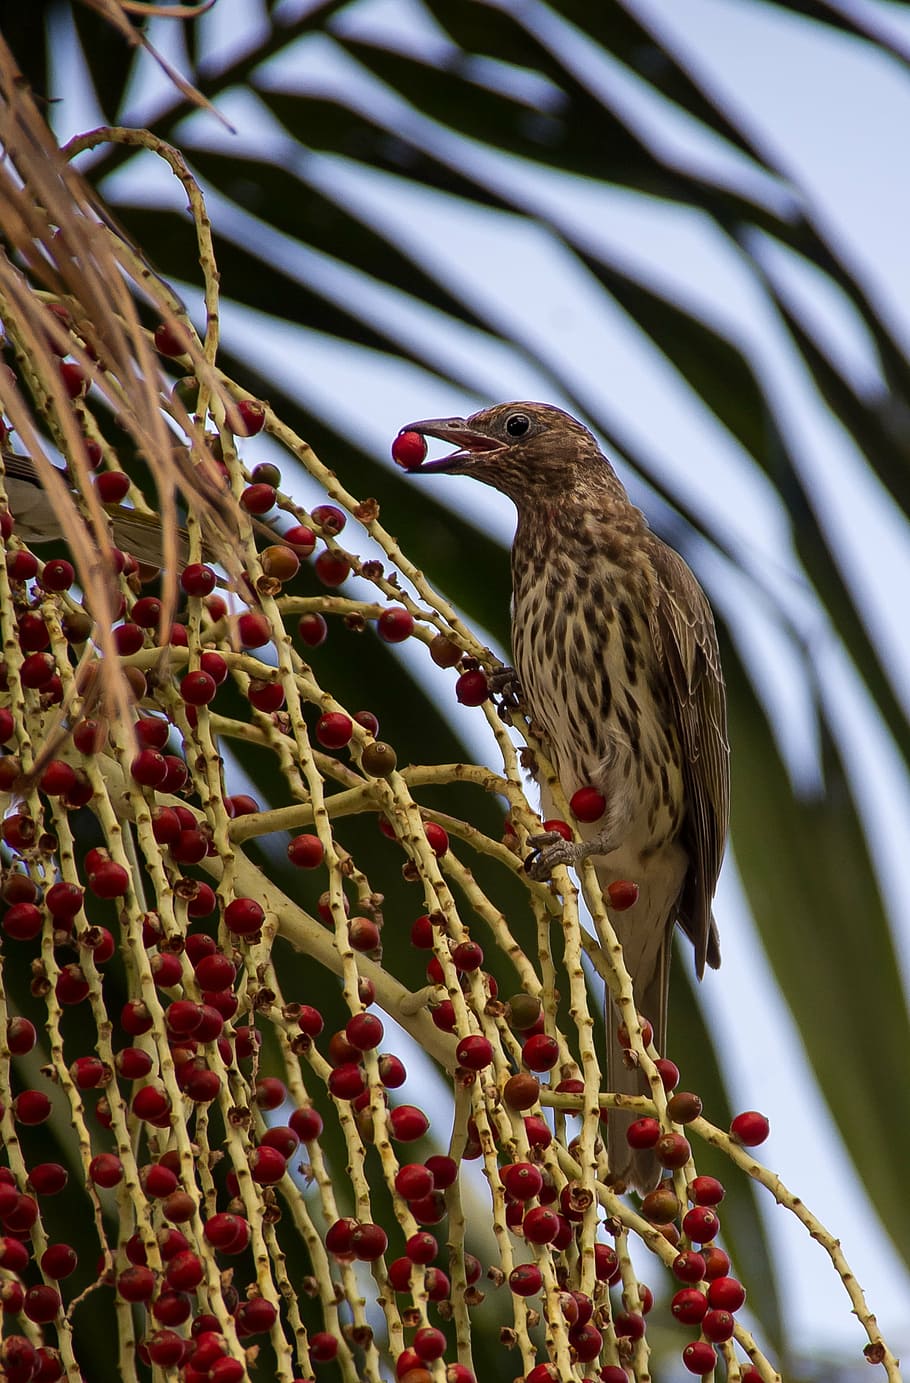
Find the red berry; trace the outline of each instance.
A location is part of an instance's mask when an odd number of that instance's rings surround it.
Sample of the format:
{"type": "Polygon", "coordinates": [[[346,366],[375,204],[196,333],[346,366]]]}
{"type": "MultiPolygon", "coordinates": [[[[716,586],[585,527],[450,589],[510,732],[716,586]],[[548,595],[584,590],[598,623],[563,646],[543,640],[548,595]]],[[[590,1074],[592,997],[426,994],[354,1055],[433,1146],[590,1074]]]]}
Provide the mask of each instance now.
{"type": "MultiPolygon", "coordinates": [[[[266,409],[263,404],[255,400],[248,400],[244,399],[237,402],[235,406],[228,412],[228,420],[232,430],[237,436],[248,437],[258,434],[263,428],[266,417],[266,409]]],[[[227,1379],[220,1382],[227,1383],[227,1379]]]]}
{"type": "Polygon", "coordinates": [[[412,1105],[404,1104],[396,1107],[390,1112],[389,1119],[391,1134],[392,1138],[399,1142],[410,1142],[415,1141],[424,1135],[429,1127],[429,1120],[422,1110],[412,1105]]]}
{"type": "Polygon", "coordinates": [[[66,393],[73,399],[80,398],[87,392],[88,384],[83,368],[76,362],[62,362],[59,367],[61,380],[66,393]]]}
{"type": "Polygon", "coordinates": [[[595,1244],[594,1257],[595,1275],[598,1281],[605,1281],[609,1283],[616,1280],[620,1267],[618,1256],[615,1250],[609,1245],[601,1243],[595,1244]]]}
{"type": "Polygon", "coordinates": [[[202,652],[200,659],[200,670],[209,675],[216,685],[216,687],[221,685],[226,681],[228,674],[228,664],[222,655],[210,650],[202,652]]]}
{"type": "Polygon", "coordinates": [[[49,1323],[54,1320],[61,1308],[61,1300],[60,1293],[54,1288],[44,1285],[30,1287],[26,1292],[24,1302],[24,1314],[32,1321],[38,1324],[49,1323]]]}
{"type": "Polygon", "coordinates": [[[717,1355],[712,1346],[706,1341],[695,1341],[686,1346],[682,1356],[685,1367],[693,1374],[704,1376],[712,1372],[717,1364],[717,1355]]]}
{"type": "Polygon", "coordinates": [[[153,1333],[144,1344],[150,1362],[161,1368],[172,1368],[180,1364],[184,1356],[186,1341],[174,1331],[166,1329],[161,1329],[153,1333]]]}
{"type": "Polygon", "coordinates": [[[116,1185],[122,1180],[124,1169],[120,1158],[114,1154],[108,1153],[102,1153],[92,1158],[89,1167],[89,1176],[93,1183],[104,1188],[110,1188],[116,1185]]]}
{"type": "Polygon", "coordinates": [[[22,550],[17,552],[7,554],[6,559],[7,574],[12,582],[24,582],[30,580],[38,573],[38,561],[30,551],[22,550]]]}
{"type": "Polygon", "coordinates": [[[49,1245],[41,1257],[40,1262],[41,1268],[45,1275],[53,1280],[61,1280],[67,1277],[74,1271],[78,1264],[78,1257],[75,1250],[68,1244],[63,1243],[49,1245]]]}
{"type": "Polygon", "coordinates": [[[384,641],[390,643],[398,643],[407,639],[413,632],[415,625],[414,619],[410,612],[401,607],[392,607],[383,611],[377,622],[377,632],[384,641]]]}
{"type": "Polygon", "coordinates": [[[278,1149],[267,1145],[263,1145],[252,1150],[249,1160],[253,1180],[261,1185],[273,1185],[281,1180],[287,1169],[287,1160],[278,1149]]]}
{"type": "Polygon", "coordinates": [[[94,1056],[84,1056],[75,1059],[70,1066],[70,1073],[75,1083],[80,1090],[86,1090],[97,1088],[104,1080],[108,1069],[100,1059],[94,1056]]]}
{"type": "Polygon", "coordinates": [[[94,482],[98,496],[102,503],[106,505],[120,504],[129,492],[130,484],[129,476],[119,471],[108,471],[98,475],[94,482]]]}
{"type": "Polygon", "coordinates": [[[252,706],[263,713],[270,714],[281,708],[285,700],[284,689],[279,681],[255,679],[250,682],[248,693],[248,698],[252,706]]]}
{"type": "Polygon", "coordinates": [[[462,704],[469,707],[476,707],[482,705],[489,697],[489,683],[486,673],[479,669],[474,669],[461,674],[456,681],[455,690],[457,700],[462,704]]]}
{"type": "Polygon", "coordinates": [[[191,706],[203,706],[211,702],[217,691],[216,683],[211,674],[200,669],[187,674],[180,680],[180,695],[184,702],[191,706]]]}
{"type": "Polygon", "coordinates": [[[460,972],[471,972],[480,968],[483,963],[484,955],[483,951],[479,944],[473,941],[465,941],[458,944],[452,951],[452,959],[456,969],[460,972]]]}
{"type": "Polygon", "coordinates": [[[647,1149],[655,1147],[661,1135],[661,1127],[659,1121],[652,1117],[643,1117],[632,1122],[629,1126],[626,1133],[627,1141],[632,1148],[639,1149],[647,1149]]]}
{"type": "Polygon", "coordinates": [[[350,574],[351,568],[348,559],[326,548],[315,558],[314,569],[318,578],[324,586],[333,588],[342,584],[350,574]]]}
{"type": "Polygon", "coordinates": [[[298,633],[305,644],[310,647],[317,647],[324,643],[328,632],[327,622],[321,614],[315,613],[307,613],[302,616],[298,625],[298,633]]]}
{"type": "Polygon", "coordinates": [[[396,1191],[406,1200],[411,1201],[418,1200],[430,1194],[434,1189],[434,1179],[432,1171],[422,1163],[414,1163],[401,1166],[396,1174],[394,1183],[396,1191]]]}
{"type": "Polygon", "coordinates": [[[120,1026],[129,1036],[140,1036],[150,1031],[153,1024],[153,1019],[143,1000],[129,1000],[122,1008],[120,1016],[120,1026]]]}
{"type": "Polygon", "coordinates": [[[508,1281],[510,1289],[517,1295],[527,1297],[535,1294],[541,1290],[542,1284],[542,1276],[540,1268],[536,1264],[526,1263],[514,1268],[509,1275],[508,1281]]]}
{"type": "Polygon", "coordinates": [[[131,1109],[138,1119],[154,1123],[168,1115],[170,1110],[170,1099],[164,1087],[156,1084],[149,1084],[139,1090],[133,1099],[131,1109]]]}
{"type": "Polygon", "coordinates": [[[388,1238],[386,1232],[380,1225],[367,1222],[356,1225],[351,1232],[351,1246],[357,1258],[362,1261],[373,1261],[381,1257],[385,1252],[388,1246],[388,1238]]]}
{"type": "Polygon", "coordinates": [[[594,822],[602,817],[606,808],[606,800],[603,794],[591,786],[585,786],[578,789],[572,796],[570,800],[570,809],[577,820],[584,822],[594,822]]]}
{"type": "Polygon", "coordinates": [[[2,1236],[0,1240],[0,1267],[10,1272],[21,1274],[27,1266],[29,1259],[29,1249],[20,1241],[10,1236],[2,1236]]]}
{"type": "Polygon", "coordinates": [[[244,649],[253,649],[263,647],[271,641],[271,627],[265,616],[257,611],[247,611],[239,616],[237,622],[238,636],[244,649]]]}
{"type": "Polygon", "coordinates": [[[299,557],[309,557],[315,549],[316,541],[316,536],[313,530],[303,525],[295,525],[282,535],[283,542],[290,546],[299,557]]]}
{"type": "Polygon", "coordinates": [[[213,592],[217,583],[216,574],[212,568],[202,563],[192,563],[185,568],[180,577],[181,586],[186,594],[192,597],[204,598],[213,592]]]}
{"type": "Polygon", "coordinates": [[[460,1040],[456,1048],[456,1059],[461,1066],[474,1071],[479,1071],[490,1065],[493,1059],[493,1048],[490,1040],[479,1034],[470,1034],[460,1040]]]}
{"type": "Polygon", "coordinates": [[[58,1163],[47,1162],[36,1165],[30,1170],[26,1185],[38,1195],[56,1195],[66,1188],[68,1180],[68,1172],[58,1163]]]}
{"type": "Polygon", "coordinates": [[[159,353],[170,358],[183,356],[189,350],[190,336],[186,327],[178,322],[165,322],[159,324],[154,333],[154,344],[159,353]]]}
{"type": "Polygon", "coordinates": [[[35,1027],[30,1020],[20,1016],[15,1016],[8,1021],[7,1028],[7,1043],[12,1054],[19,1056],[27,1054],[34,1048],[37,1036],[35,1027]]]}
{"type": "Polygon", "coordinates": [[[31,654],[23,660],[20,670],[20,679],[24,687],[35,690],[39,690],[47,685],[56,674],[56,664],[54,658],[46,652],[36,652],[31,654]]]}
{"type": "Polygon", "coordinates": [[[711,1342],[722,1343],[732,1338],[735,1326],[733,1315],[726,1309],[709,1309],[701,1323],[702,1332],[711,1342]]]}
{"type": "Polygon", "coordinates": [[[205,1240],[219,1251],[231,1254],[241,1251],[236,1245],[242,1240],[244,1248],[248,1241],[250,1232],[248,1222],[240,1216],[230,1213],[222,1212],[210,1217],[204,1224],[203,1233],[205,1240]]]}
{"type": "Polygon", "coordinates": [[[692,1241],[702,1244],[707,1243],[715,1238],[719,1231],[719,1220],[714,1211],[708,1207],[697,1206],[687,1212],[683,1218],[682,1226],[684,1234],[692,1241]]]}
{"type": "Polygon", "coordinates": [[[422,1361],[429,1362],[442,1357],[446,1347],[446,1338],[442,1331],[435,1327],[426,1326],[420,1328],[415,1335],[413,1343],[413,1348],[422,1361]]]}
{"type": "Polygon", "coordinates": [[[573,840],[573,835],[571,827],[564,821],[560,819],[549,819],[543,822],[543,828],[544,832],[554,833],[558,834],[568,841],[573,840]]]}
{"type": "Polygon", "coordinates": [[[148,748],[142,750],[132,761],[130,767],[131,776],[139,785],[153,788],[162,786],[168,774],[168,766],[164,756],[156,750],[148,748]]]}
{"type": "Polygon", "coordinates": [[[30,940],[38,936],[42,929],[43,923],[43,917],[41,911],[35,904],[23,902],[15,904],[7,910],[2,919],[2,925],[4,932],[14,940],[30,940]]]}
{"type": "Polygon", "coordinates": [[[405,1247],[405,1251],[409,1260],[416,1264],[427,1265],[435,1259],[439,1251],[439,1246],[434,1236],[426,1231],[419,1231],[408,1238],[405,1247]]]}
{"type": "Polygon", "coordinates": [[[614,1327],[617,1337],[638,1340],[644,1337],[646,1325],[643,1315],[636,1312],[621,1312],[614,1315],[614,1327]]]}
{"type": "Polygon", "coordinates": [[[14,1120],[26,1126],[36,1126],[45,1122],[50,1116],[52,1108],[50,1098],[42,1091],[30,1089],[22,1092],[13,1100],[11,1108],[14,1120]]]}
{"type": "Polygon", "coordinates": [[[770,1129],[770,1125],[767,1117],[756,1111],[747,1111],[737,1115],[732,1121],[730,1128],[730,1132],[733,1139],[744,1146],[751,1147],[757,1146],[764,1142],[768,1136],[770,1129]]]}
{"type": "Polygon", "coordinates": [[[257,1107],[267,1111],[274,1110],[284,1103],[288,1096],[287,1090],[283,1082],[276,1077],[264,1076],[256,1080],[254,1091],[254,1096],[257,1107]]]}
{"type": "Polygon", "coordinates": [[[714,1177],[701,1175],[694,1178],[688,1187],[689,1197],[695,1204],[713,1206],[719,1204],[725,1196],[725,1189],[722,1183],[714,1177]]]}
{"type": "Polygon", "coordinates": [[[746,1291],[742,1284],[735,1278],[727,1276],[718,1276],[711,1281],[708,1290],[708,1301],[711,1307],[730,1312],[735,1312],[744,1304],[746,1297],[746,1291]]]}
{"type": "Polygon", "coordinates": [[[528,1162],[517,1162],[504,1167],[500,1171],[500,1179],[509,1196],[521,1201],[528,1200],[539,1194],[543,1185],[543,1175],[538,1167],[528,1162]]]}
{"type": "Polygon", "coordinates": [[[324,848],[318,836],[305,834],[293,838],[289,843],[287,849],[288,857],[291,863],[300,868],[310,869],[319,867],[322,863],[324,858],[324,848]]]}
{"type": "Polygon", "coordinates": [[[317,722],[315,730],[316,737],[324,747],[332,749],[342,748],[349,743],[353,732],[353,725],[350,717],[340,712],[330,712],[323,715],[317,722]]]}
{"type": "Polygon", "coordinates": [[[656,1157],[661,1166],[668,1169],[677,1169],[686,1165],[691,1155],[691,1150],[688,1140],[681,1134],[672,1132],[662,1134],[656,1146],[656,1157]]]}
{"type": "Polygon", "coordinates": [[[687,1287],[676,1292],[671,1301],[671,1312],[675,1319],[682,1324],[699,1324],[705,1315],[708,1307],[707,1299],[703,1293],[694,1287],[687,1287]]]}
{"type": "Polygon", "coordinates": [[[547,1147],[552,1141],[552,1133],[549,1127],[541,1117],[532,1115],[524,1118],[525,1133],[531,1147],[547,1147]]]}
{"type": "Polygon", "coordinates": [[[154,1273],[148,1268],[143,1266],[132,1266],[119,1275],[116,1282],[117,1293],[125,1300],[131,1302],[149,1301],[155,1289],[156,1281],[154,1273]]]}
{"type": "Polygon", "coordinates": [[[201,989],[206,992],[216,992],[229,988],[233,983],[236,976],[235,964],[222,952],[202,956],[194,968],[195,977],[201,989]]]}
{"type": "Polygon", "coordinates": [[[318,1010],[312,1006],[304,1004],[300,1006],[298,1017],[298,1027],[310,1037],[317,1037],[324,1029],[324,1020],[318,1010]]]}
{"type": "Polygon", "coordinates": [[[315,1141],[321,1136],[323,1129],[323,1123],[322,1116],[313,1108],[299,1108],[292,1113],[289,1121],[291,1129],[297,1134],[302,1142],[307,1143],[315,1141]]]}
{"type": "Polygon", "coordinates": [[[404,1064],[396,1055],[386,1053],[379,1056],[378,1063],[379,1075],[382,1085],[388,1089],[399,1089],[405,1082],[407,1073],[404,1064]]]}
{"type": "Polygon", "coordinates": [[[69,589],[75,578],[75,571],[73,565],[65,559],[55,559],[45,564],[40,578],[41,584],[47,591],[61,592],[69,589]]]}
{"type": "MultiPolygon", "coordinates": [[[[13,1334],[8,1336],[0,1344],[0,1374],[10,1383],[25,1383],[38,1377],[39,1363],[39,1353],[25,1336],[13,1334]]],[[[18,1295],[24,1302],[24,1296],[20,1287],[18,1295]]],[[[14,1313],[8,1312],[4,1304],[4,1315],[14,1313]]],[[[54,1377],[60,1378],[62,1373],[58,1372],[54,1377]]]]}
{"type": "Polygon", "coordinates": [[[367,1089],[366,1075],[363,1069],[357,1062],[344,1062],[333,1069],[329,1074],[328,1083],[329,1092],[337,1099],[350,1101],[355,1099],[367,1089]]]}
{"type": "Polygon", "coordinates": [[[703,1280],[705,1276],[705,1259],[703,1255],[695,1251],[690,1250],[677,1255],[672,1264],[672,1271],[679,1280],[689,1283],[694,1283],[703,1280]]]}
{"type": "Polygon", "coordinates": [[[273,508],[277,498],[274,486],[260,483],[247,486],[240,496],[240,503],[249,513],[259,516],[266,514],[273,508]]]}
{"type": "Polygon", "coordinates": [[[336,1335],[323,1331],[311,1333],[309,1340],[309,1354],[314,1363],[330,1362],[336,1357],[338,1348],[338,1340],[336,1335]]]}
{"type": "Polygon", "coordinates": [[[570,1328],[569,1333],[569,1341],[578,1360],[583,1363],[591,1362],[599,1356],[603,1343],[602,1333],[590,1321],[584,1325],[577,1325],[570,1328]]]}
{"type": "Polygon", "coordinates": [[[548,1071],[555,1067],[559,1059],[560,1050],[559,1045],[554,1037],[544,1034],[538,1034],[527,1038],[522,1047],[522,1062],[532,1071],[548,1071]]]}
{"type": "MultiPolygon", "coordinates": [[[[649,1046],[653,1040],[653,1029],[651,1023],[639,1013],[638,1017],[642,1032],[642,1041],[645,1047],[649,1046]]],[[[623,1022],[618,1029],[617,1036],[620,1046],[627,1050],[631,1048],[631,1043],[626,1025],[623,1022]]]]}
{"type": "Polygon", "coordinates": [[[375,1014],[362,1013],[353,1016],[349,1019],[345,1027],[345,1035],[348,1041],[359,1051],[367,1051],[376,1048],[382,1040],[384,1035],[384,1030],[382,1022],[375,1014]]]}
{"type": "Polygon", "coordinates": [[[439,858],[449,850],[449,836],[442,826],[435,822],[426,822],[425,827],[426,837],[432,851],[439,858]]]}
{"type": "Polygon", "coordinates": [[[427,453],[427,443],[421,434],[411,431],[402,431],[394,440],[391,449],[391,455],[396,464],[407,470],[415,469],[423,462],[427,453]]]}
{"type": "Polygon", "coordinates": [[[522,1229],[526,1239],[531,1243],[540,1244],[546,1244],[552,1242],[559,1230],[559,1217],[555,1212],[543,1206],[530,1209],[524,1216],[522,1222],[522,1229]]]}
{"type": "Polygon", "coordinates": [[[224,912],[224,921],[229,930],[239,935],[244,936],[252,935],[260,930],[265,918],[264,910],[256,900],[249,898],[237,898],[227,905],[224,912]]]}
{"type": "Polygon", "coordinates": [[[634,906],[638,899],[639,893],[638,885],[631,881],[625,880],[619,880],[610,884],[606,890],[609,900],[609,904],[613,911],[624,911],[634,906]]]}

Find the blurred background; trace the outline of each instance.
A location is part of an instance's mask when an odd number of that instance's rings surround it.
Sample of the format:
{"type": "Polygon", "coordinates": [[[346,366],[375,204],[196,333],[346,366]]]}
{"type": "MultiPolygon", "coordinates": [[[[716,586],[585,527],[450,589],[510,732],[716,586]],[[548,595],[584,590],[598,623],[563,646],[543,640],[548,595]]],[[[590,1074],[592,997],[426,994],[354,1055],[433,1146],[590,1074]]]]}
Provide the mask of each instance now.
{"type": "MultiPolygon", "coordinates": [[[[910,1124],[909,726],[910,278],[907,267],[910,5],[887,0],[672,0],[539,3],[534,0],[220,0],[194,20],[152,19],[145,30],[159,55],[193,80],[228,123],[182,99],[160,64],[77,0],[49,0],[5,13],[2,29],[61,140],[100,123],[146,125],[182,149],[205,190],[222,279],[223,369],[275,406],[355,493],[378,497],[386,526],[501,656],[508,659],[510,503],[464,479],[405,477],[389,459],[390,440],[412,418],[467,412],[508,398],[553,401],[586,419],[654,526],[693,566],[718,612],[729,691],[733,768],[733,836],[717,902],[724,968],[696,986],[688,956],[676,964],[669,1051],[718,1124],[736,1108],[761,1108],[773,1126],[762,1157],[837,1235],[895,1352],[910,1351],[910,1217],[905,1170],[910,1124]]],[[[753,1318],[793,1378],[864,1378],[863,1334],[824,1252],[769,1199],[742,1194],[731,1227],[734,1255],[750,1286],[753,1318]]],[[[417,760],[446,755],[491,758],[482,718],[456,705],[447,677],[369,637],[353,659],[343,638],[320,649],[329,685],[377,685],[395,709],[383,723],[417,760]]],[[[150,155],[107,145],[78,163],[158,270],[176,284],[201,322],[195,242],[179,186],[150,155]]],[[[385,964],[408,971],[406,926],[397,951],[387,927],[385,964]]],[[[281,457],[286,487],[306,501],[308,480],[281,457]]],[[[261,800],[269,794],[250,764],[237,763],[261,800]]],[[[271,459],[268,439],[256,439],[244,459],[271,459]]]]}

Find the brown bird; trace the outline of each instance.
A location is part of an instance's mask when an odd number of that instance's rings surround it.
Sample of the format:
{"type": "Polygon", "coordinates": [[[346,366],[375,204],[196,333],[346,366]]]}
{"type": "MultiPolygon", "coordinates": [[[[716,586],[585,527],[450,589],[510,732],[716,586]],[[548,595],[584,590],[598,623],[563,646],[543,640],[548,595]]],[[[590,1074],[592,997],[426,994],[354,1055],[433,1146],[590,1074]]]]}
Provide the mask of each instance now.
{"type": "MultiPolygon", "coordinates": [[[[598,822],[579,826],[583,846],[549,835],[537,838],[530,871],[543,878],[559,863],[574,864],[591,855],[602,890],[618,880],[634,880],[640,892],[634,907],[613,914],[640,1013],[652,1022],[657,1049],[664,1051],[672,933],[677,922],[694,945],[697,975],[721,962],[711,907],[728,829],[729,773],[725,693],[713,616],[705,595],[684,559],[652,533],[588,429],[557,407],[521,401],[492,407],[470,417],[422,420],[402,429],[453,443],[456,453],[416,468],[472,476],[508,495],[517,506],[518,524],[512,550],[512,634],[514,662],[529,714],[546,732],[559,782],[567,797],[589,784],[603,794],[607,807],[598,822]]],[[[632,1115],[612,1114],[607,1147],[613,1179],[645,1193],[657,1183],[661,1171],[652,1152],[631,1152],[625,1136],[632,1115]]],[[[617,1016],[607,998],[607,1073],[610,1090],[634,1095],[648,1091],[640,1072],[628,1066],[617,1036],[617,1016]]],[[[543,816],[555,815],[544,789],[543,816]]]]}

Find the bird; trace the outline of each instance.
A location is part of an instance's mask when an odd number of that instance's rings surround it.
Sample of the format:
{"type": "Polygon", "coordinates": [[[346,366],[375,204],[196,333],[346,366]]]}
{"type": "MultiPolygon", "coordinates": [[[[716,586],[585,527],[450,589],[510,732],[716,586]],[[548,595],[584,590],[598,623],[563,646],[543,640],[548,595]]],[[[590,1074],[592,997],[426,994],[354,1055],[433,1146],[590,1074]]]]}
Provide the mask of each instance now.
{"type": "MultiPolygon", "coordinates": [[[[66,535],[58,513],[42,483],[32,458],[3,448],[2,454],[4,485],[11,512],[15,520],[17,536],[30,545],[54,541],[66,541],[66,535]]],[[[141,563],[160,568],[163,562],[164,537],[161,519],[121,505],[105,507],[111,522],[114,543],[141,563]]],[[[182,570],[188,560],[189,544],[186,529],[177,528],[178,564],[182,570]]]]}
{"type": "MultiPolygon", "coordinates": [[[[601,889],[625,880],[639,887],[634,906],[610,914],[620,940],[638,1011],[651,1022],[656,1048],[664,1054],[673,930],[678,925],[693,944],[697,978],[721,963],[712,903],[728,834],[730,777],[725,694],[715,623],[707,597],[684,559],[652,531],[588,428],[559,407],[535,402],[510,402],[460,417],[419,420],[400,430],[455,445],[456,452],[408,469],[470,476],[510,497],[518,513],[511,555],[513,665],[532,724],[542,728],[561,789],[568,799],[584,786],[603,794],[604,810],[598,821],[578,824],[581,844],[551,833],[531,839],[530,873],[543,879],[559,864],[576,865],[590,857],[601,889]]],[[[625,1134],[635,1115],[614,1109],[608,1117],[607,1154],[613,1184],[645,1195],[657,1185],[662,1171],[653,1151],[631,1149],[625,1134]]],[[[619,1094],[650,1093],[620,1042],[618,1018],[607,991],[607,1086],[619,1094]]],[[[545,782],[541,789],[544,820],[555,814],[545,782]]]]}

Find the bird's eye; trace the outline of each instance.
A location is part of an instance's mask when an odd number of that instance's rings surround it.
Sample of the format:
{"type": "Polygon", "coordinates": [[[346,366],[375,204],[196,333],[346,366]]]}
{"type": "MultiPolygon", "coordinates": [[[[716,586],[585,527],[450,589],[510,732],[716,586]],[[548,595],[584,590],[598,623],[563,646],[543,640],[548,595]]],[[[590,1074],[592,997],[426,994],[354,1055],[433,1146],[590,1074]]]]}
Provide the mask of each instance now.
{"type": "Polygon", "coordinates": [[[527,415],[520,413],[516,413],[509,416],[505,424],[507,433],[513,437],[520,437],[527,433],[530,426],[530,420],[527,415]]]}

